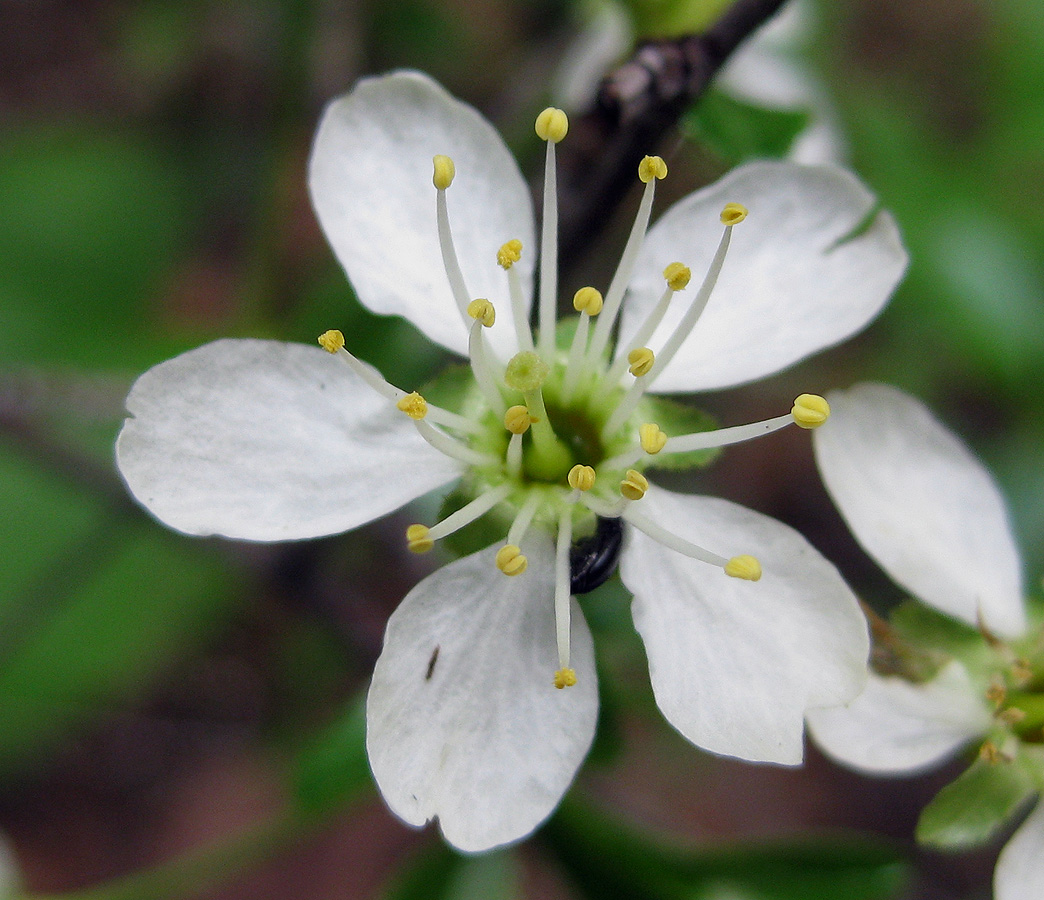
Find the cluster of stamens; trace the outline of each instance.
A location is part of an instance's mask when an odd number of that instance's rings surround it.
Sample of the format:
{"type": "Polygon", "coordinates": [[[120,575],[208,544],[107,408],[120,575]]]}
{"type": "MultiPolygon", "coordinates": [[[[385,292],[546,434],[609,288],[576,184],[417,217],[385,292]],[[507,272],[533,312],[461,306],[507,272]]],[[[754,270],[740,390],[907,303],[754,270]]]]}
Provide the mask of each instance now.
{"type": "Polygon", "coordinates": [[[540,265],[535,337],[521,280],[515,267],[525,249],[517,238],[506,240],[496,257],[505,272],[512,320],[519,350],[508,362],[498,358],[483,332],[495,324],[497,313],[491,301],[469,295],[452,239],[447,196],[456,172],[449,156],[433,157],[439,243],[448,281],[468,335],[468,355],[480,403],[481,412],[462,415],[395,387],[345,349],[342,333],[331,330],[318,339],[323,348],[342,357],[367,383],[413,420],[420,435],[433,447],[466,466],[465,486],[474,498],[434,526],[410,525],[405,536],[411,552],[426,553],[439,541],[494,510],[508,526],[506,538],[496,555],[496,567],[506,576],[524,576],[529,563],[523,548],[534,524],[555,535],[555,611],[560,663],[553,682],[559,689],[577,682],[569,663],[570,575],[569,558],[574,532],[590,531],[596,517],[619,517],[671,549],[714,566],[735,578],[756,582],[763,575],[759,561],[750,555],[720,556],[666,529],[640,510],[649,484],[642,472],[658,456],[716,448],[766,434],[792,423],[815,429],[830,415],[826,401],[817,395],[801,394],[790,413],[759,423],[673,436],[642,417],[642,399],[689,335],[710,298],[728,251],[732,229],[748,215],[742,204],[728,203],[721,212],[723,235],[706,275],[676,329],[656,352],[647,345],[675,297],[688,287],[692,273],[680,261],[664,269],[665,291],[621,353],[609,354],[614,326],[648,226],[657,181],[667,176],[667,166],[660,157],[645,157],[637,169],[645,188],[635,221],[617,269],[604,295],[594,287],[582,287],[572,298],[578,317],[568,349],[556,347],[557,255],[557,210],[555,145],[566,136],[569,121],[561,110],[547,109],[536,119],[536,133],[546,144],[540,265]]]}
{"type": "MultiPolygon", "coordinates": [[[[1008,763],[1016,758],[1019,741],[1039,745],[1044,743],[1044,675],[1031,659],[1019,654],[1009,645],[980,625],[980,631],[1001,663],[990,679],[984,695],[988,704],[992,707],[994,726],[990,734],[980,747],[979,756],[990,764],[1008,763]]],[[[1044,631],[1038,637],[1034,655],[1038,664],[1041,660],[1039,653],[1044,636],[1044,631]]]]}

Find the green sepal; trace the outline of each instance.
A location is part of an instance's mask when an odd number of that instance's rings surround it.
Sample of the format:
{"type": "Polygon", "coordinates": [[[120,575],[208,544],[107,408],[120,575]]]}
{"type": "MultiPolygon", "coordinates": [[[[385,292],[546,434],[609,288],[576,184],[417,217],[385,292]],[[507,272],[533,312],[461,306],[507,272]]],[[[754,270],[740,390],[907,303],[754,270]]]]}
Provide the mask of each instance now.
{"type": "MultiPolygon", "coordinates": [[[[670,437],[714,430],[718,425],[717,419],[704,411],[663,396],[645,395],[639,408],[639,414],[644,422],[654,422],[670,437]]],[[[662,453],[652,457],[646,457],[652,467],[664,470],[675,471],[706,467],[720,454],[720,447],[673,454],[662,453]]]]}
{"type": "Polygon", "coordinates": [[[683,133],[691,140],[705,146],[730,167],[752,159],[785,158],[797,137],[809,124],[810,116],[806,110],[771,109],[739,100],[721,91],[711,90],[682,118],[683,133]]]}
{"type": "Polygon", "coordinates": [[[959,850],[983,844],[989,841],[1035,790],[1032,779],[1017,761],[992,764],[980,758],[975,761],[962,775],[941,790],[922,812],[916,830],[916,837],[919,843],[942,849],[959,850]]]}
{"type": "MultiPolygon", "coordinates": [[[[982,635],[974,628],[913,600],[907,600],[892,611],[889,621],[901,638],[925,655],[937,657],[937,667],[951,657],[959,659],[973,675],[987,672],[996,661],[982,635]]],[[[927,672],[925,680],[935,673],[927,672]]]]}

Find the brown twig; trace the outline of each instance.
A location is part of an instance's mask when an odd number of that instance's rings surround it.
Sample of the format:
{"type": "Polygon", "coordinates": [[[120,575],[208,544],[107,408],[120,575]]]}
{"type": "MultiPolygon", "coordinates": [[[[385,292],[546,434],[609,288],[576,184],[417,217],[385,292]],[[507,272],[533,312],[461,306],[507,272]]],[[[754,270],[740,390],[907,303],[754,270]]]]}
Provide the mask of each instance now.
{"type": "Polygon", "coordinates": [[[785,0],[737,0],[707,32],[671,40],[650,41],[639,46],[631,58],[604,78],[593,110],[574,122],[569,140],[560,147],[560,258],[567,263],[575,257],[582,242],[599,231],[611,212],[634,182],[637,163],[645,154],[653,152],[682,114],[707,88],[716,72],[738,45],[780,8],[785,0]]]}

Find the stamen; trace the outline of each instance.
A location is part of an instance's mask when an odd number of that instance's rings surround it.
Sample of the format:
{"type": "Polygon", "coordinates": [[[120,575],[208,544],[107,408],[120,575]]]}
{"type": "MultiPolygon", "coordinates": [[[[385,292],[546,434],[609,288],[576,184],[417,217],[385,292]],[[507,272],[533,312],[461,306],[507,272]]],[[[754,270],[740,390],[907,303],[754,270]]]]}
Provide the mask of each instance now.
{"type": "Polygon", "coordinates": [[[522,460],[522,435],[531,427],[532,419],[526,406],[520,405],[511,406],[504,414],[504,426],[512,435],[509,444],[506,457],[507,468],[512,477],[517,477],[521,474],[522,460]]]}
{"type": "Polygon", "coordinates": [[[409,551],[418,554],[428,553],[434,547],[434,542],[429,536],[430,529],[426,526],[422,524],[413,524],[408,527],[406,531],[407,544],[409,551]]]}
{"type": "Polygon", "coordinates": [[[621,496],[616,502],[610,502],[589,492],[580,494],[579,501],[596,515],[606,518],[619,518],[630,501],[621,496]]]}
{"type": "Polygon", "coordinates": [[[477,384],[489,408],[499,414],[504,410],[504,401],[490,368],[486,342],[482,332],[484,327],[491,327],[486,324],[487,319],[491,325],[495,316],[492,305],[486,300],[476,300],[469,303],[468,315],[472,315],[473,308],[477,314],[472,316],[475,320],[470,327],[468,348],[471,367],[477,384]]]}
{"type": "Polygon", "coordinates": [[[724,570],[730,563],[729,559],[714,553],[670,532],[652,520],[637,511],[634,504],[630,504],[623,513],[624,519],[656,541],[666,547],[682,554],[720,568],[724,570]]]}
{"type": "Polygon", "coordinates": [[[434,170],[433,182],[437,190],[437,202],[436,206],[439,243],[445,269],[455,301],[465,323],[468,324],[467,311],[469,296],[462,274],[452,238],[446,196],[446,190],[452,182],[455,173],[454,164],[448,156],[437,155],[433,158],[434,170]]]}
{"type": "Polygon", "coordinates": [[[801,394],[795,401],[791,414],[796,425],[804,429],[814,429],[825,423],[830,414],[829,404],[822,396],[810,394],[801,394]]]}
{"type": "Polygon", "coordinates": [[[533,337],[530,329],[524,295],[518,273],[513,264],[521,259],[522,242],[513,238],[501,247],[497,255],[498,263],[507,273],[514,325],[520,350],[534,351],[533,337]]]}
{"type": "Polygon", "coordinates": [[[761,579],[762,569],[758,560],[750,555],[741,555],[731,558],[724,568],[725,573],[731,577],[755,582],[761,579]]]}
{"type": "Polygon", "coordinates": [[[644,452],[651,455],[655,455],[661,451],[666,443],[667,439],[667,435],[654,423],[645,423],[639,427],[639,435],[641,447],[644,452]]]}
{"type": "Polygon", "coordinates": [[[397,408],[411,418],[417,420],[421,420],[426,417],[428,410],[427,404],[424,398],[417,392],[413,392],[400,398],[396,404],[397,408]]]}
{"type": "Polygon", "coordinates": [[[603,296],[594,287],[583,287],[576,292],[573,299],[574,309],[580,313],[577,328],[572,341],[564,376],[562,396],[565,403],[569,403],[576,386],[587,346],[590,318],[599,314],[603,306],[603,296]]]}
{"type": "Polygon", "coordinates": [[[656,377],[665,370],[682,344],[689,335],[705,308],[718,279],[726,257],[734,224],[746,217],[746,211],[738,204],[728,204],[722,212],[721,217],[726,226],[720,242],[701,286],[678,326],[668,339],[659,353],[660,365],[650,379],[647,389],[656,377]],[[735,206],[743,210],[743,215],[738,217],[735,213],[735,206]]]}
{"type": "Polygon", "coordinates": [[[468,305],[467,310],[467,314],[473,319],[478,321],[482,326],[487,328],[492,327],[495,322],[495,309],[492,303],[486,299],[480,298],[471,301],[468,305]]]}
{"type": "Polygon", "coordinates": [[[649,486],[649,482],[642,473],[634,469],[628,469],[625,474],[625,478],[620,482],[620,491],[623,497],[632,502],[642,499],[647,491],[649,486]]]}
{"type": "Polygon", "coordinates": [[[431,426],[426,420],[415,420],[415,424],[420,435],[438,451],[469,466],[477,466],[481,467],[499,464],[499,459],[491,454],[481,452],[461,443],[455,439],[431,426]]]}
{"type": "Polygon", "coordinates": [[[540,252],[540,276],[538,310],[539,335],[538,340],[539,353],[545,359],[552,359],[554,350],[556,310],[558,253],[557,244],[557,183],[555,145],[564,138],[568,130],[568,118],[563,111],[549,107],[538,116],[535,125],[538,136],[546,141],[545,174],[543,194],[542,225],[540,252]]]}
{"type": "Polygon", "coordinates": [[[630,372],[635,378],[624,397],[619,401],[602,430],[601,435],[603,442],[607,441],[633,414],[644,393],[648,381],[646,377],[654,366],[655,356],[649,348],[641,347],[633,350],[627,355],[630,372]]]}
{"type": "Polygon", "coordinates": [[[556,633],[559,661],[559,671],[555,677],[555,685],[560,688],[575,683],[575,672],[569,680],[570,646],[570,551],[572,540],[572,508],[567,506],[559,517],[556,548],[555,571],[555,611],[556,633]]]}
{"type": "Polygon", "coordinates": [[[766,435],[792,424],[794,419],[791,413],[763,421],[704,432],[700,432],[668,438],[662,452],[675,453],[716,448],[730,445],[766,435]]]}
{"type": "Polygon", "coordinates": [[[441,539],[459,530],[479,518],[506,498],[511,489],[510,484],[502,484],[479,495],[473,500],[428,530],[428,536],[432,541],[441,539]]]}
{"type": "Polygon", "coordinates": [[[567,476],[567,484],[576,491],[587,492],[593,488],[596,480],[596,473],[593,467],[585,465],[575,465],[570,470],[567,476]]]}
{"type": "Polygon", "coordinates": [[[506,544],[497,552],[495,560],[497,568],[504,574],[508,576],[516,576],[522,574],[528,568],[528,560],[517,545],[511,544],[506,544]]]}
{"type": "MultiPolygon", "coordinates": [[[[656,305],[643,322],[631,340],[632,347],[645,346],[664,317],[674,294],[687,286],[691,277],[691,270],[683,264],[676,262],[668,265],[663,272],[667,286],[656,305]]],[[[628,355],[620,353],[609,368],[601,384],[601,395],[618,386],[624,370],[628,365],[628,355]]]]}
{"type": "Polygon", "coordinates": [[[351,369],[379,394],[389,400],[396,401],[406,393],[387,382],[374,367],[363,362],[345,349],[343,334],[337,330],[331,330],[326,332],[317,339],[320,344],[326,351],[335,354],[347,362],[351,369]]]}
{"type": "MultiPolygon", "coordinates": [[[[386,399],[399,403],[404,397],[409,396],[407,392],[387,382],[374,367],[360,360],[345,349],[343,334],[337,330],[329,330],[318,337],[319,344],[328,352],[337,355],[376,392],[386,399]]],[[[430,404],[426,408],[428,418],[433,422],[458,431],[478,434],[483,430],[479,424],[463,416],[430,404]]]]}
{"type": "Polygon", "coordinates": [[[527,531],[530,526],[543,499],[540,493],[530,492],[514,519],[507,535],[507,543],[520,546],[527,531]]]}
{"type": "Polygon", "coordinates": [[[571,668],[564,668],[556,671],[553,682],[555,687],[558,689],[574,686],[577,682],[576,672],[571,668]]]}
{"type": "Polygon", "coordinates": [[[588,367],[595,365],[602,355],[608,342],[625,290],[631,279],[634,267],[646,233],[653,203],[656,180],[666,177],[666,165],[660,157],[646,157],[639,166],[639,177],[646,185],[635,221],[606,295],[603,313],[598,322],[586,358],[588,367]]]}
{"type": "Polygon", "coordinates": [[[529,429],[532,423],[532,418],[527,407],[523,405],[516,405],[509,408],[504,415],[504,424],[506,429],[514,435],[522,435],[529,429]]]}

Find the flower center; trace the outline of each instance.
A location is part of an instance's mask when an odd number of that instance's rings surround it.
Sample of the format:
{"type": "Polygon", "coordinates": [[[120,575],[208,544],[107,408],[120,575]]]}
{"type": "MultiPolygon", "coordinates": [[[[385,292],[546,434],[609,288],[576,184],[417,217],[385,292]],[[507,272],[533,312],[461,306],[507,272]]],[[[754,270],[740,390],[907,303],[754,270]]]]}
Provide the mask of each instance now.
{"type": "MultiPolygon", "coordinates": [[[[555,145],[567,135],[568,122],[561,110],[545,110],[535,123],[538,136],[546,142],[545,175],[536,337],[529,324],[529,307],[516,266],[526,249],[518,239],[507,239],[496,255],[504,271],[518,351],[507,363],[498,358],[483,332],[495,323],[498,311],[490,300],[469,295],[453,241],[447,193],[455,178],[455,163],[446,155],[433,159],[438,237],[446,275],[468,336],[468,356],[474,384],[454,403],[442,407],[391,385],[346,350],[341,332],[328,332],[318,340],[327,351],[341,355],[363,379],[413,420],[419,433],[430,445],[461,463],[463,487],[470,500],[434,526],[413,525],[406,531],[409,550],[427,553],[435,542],[492,513],[508,532],[496,558],[496,567],[506,576],[523,576],[529,563],[523,550],[533,525],[555,538],[554,608],[560,665],[552,682],[561,689],[577,682],[569,665],[570,561],[574,533],[582,537],[596,532],[596,519],[622,519],[674,550],[717,567],[729,576],[757,582],[762,568],[752,555],[722,556],[668,531],[635,508],[650,487],[642,471],[658,453],[676,458],[758,436],[793,423],[809,429],[823,423],[829,411],[824,400],[811,394],[799,397],[791,413],[751,425],[668,436],[657,422],[645,393],[689,335],[708,302],[726,258],[732,229],[748,215],[745,207],[731,202],[721,211],[722,237],[707,273],[676,328],[656,352],[647,346],[677,293],[687,289],[692,274],[680,261],[664,269],[664,293],[626,345],[614,355],[609,342],[646,233],[657,181],[667,176],[667,166],[660,157],[645,157],[637,169],[645,190],[618,266],[604,296],[594,287],[582,287],[572,298],[577,317],[556,327],[557,259],[557,218],[555,145]]],[[[597,547],[588,553],[602,571],[614,561],[597,547]]],[[[619,528],[598,530],[618,535],[619,528]]]]}

